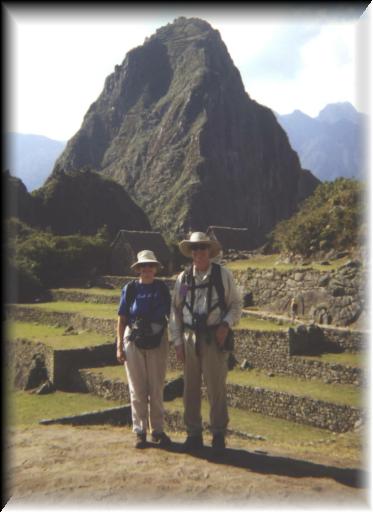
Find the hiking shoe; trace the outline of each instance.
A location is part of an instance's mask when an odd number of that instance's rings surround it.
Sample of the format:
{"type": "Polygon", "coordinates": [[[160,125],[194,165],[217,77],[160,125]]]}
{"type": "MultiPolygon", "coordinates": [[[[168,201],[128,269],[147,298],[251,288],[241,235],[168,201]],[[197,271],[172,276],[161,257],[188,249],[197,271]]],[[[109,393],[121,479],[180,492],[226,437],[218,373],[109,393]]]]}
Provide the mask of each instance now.
{"type": "Polygon", "coordinates": [[[136,436],[135,448],[140,449],[145,448],[147,443],[146,442],[146,433],[137,433],[136,436]]]}
{"type": "Polygon", "coordinates": [[[169,436],[163,432],[160,433],[154,432],[152,434],[152,441],[157,444],[161,447],[169,447],[171,444],[171,440],[169,436]]]}
{"type": "Polygon", "coordinates": [[[215,455],[216,454],[222,454],[224,451],[226,447],[224,434],[220,433],[217,433],[213,435],[212,444],[212,449],[215,455]]]}
{"type": "Polygon", "coordinates": [[[202,435],[188,435],[188,436],[183,445],[183,451],[187,452],[200,449],[203,448],[203,440],[202,435]]]}

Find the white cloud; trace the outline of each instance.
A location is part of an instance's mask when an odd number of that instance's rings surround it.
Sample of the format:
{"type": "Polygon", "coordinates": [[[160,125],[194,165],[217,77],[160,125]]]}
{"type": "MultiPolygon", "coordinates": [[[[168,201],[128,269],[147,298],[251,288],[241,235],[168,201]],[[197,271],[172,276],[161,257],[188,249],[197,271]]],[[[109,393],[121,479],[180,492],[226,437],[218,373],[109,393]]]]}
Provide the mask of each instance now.
{"type": "Polygon", "coordinates": [[[303,67],[299,77],[299,81],[305,93],[309,97],[308,102],[310,111],[317,115],[320,110],[327,103],[349,100],[356,105],[355,99],[357,86],[356,79],[355,56],[357,51],[356,44],[356,24],[324,26],[319,36],[306,44],[302,50],[303,67]]]}
{"type": "Polygon", "coordinates": [[[312,18],[312,23],[303,18],[249,10],[220,12],[212,10],[180,9],[162,9],[146,12],[123,10],[116,14],[111,11],[92,12],[92,16],[86,16],[86,10],[74,16],[68,10],[45,13],[35,10],[17,13],[14,33],[10,39],[11,54],[9,103],[12,114],[9,128],[18,131],[43,134],[56,139],[68,139],[79,129],[85,113],[101,92],[106,78],[123,59],[129,50],[140,44],[157,29],[181,15],[201,17],[219,30],[233,60],[240,71],[247,91],[253,99],[282,113],[287,113],[297,108],[313,116],[330,101],[354,101],[356,84],[353,59],[357,50],[353,43],[353,22],[330,25],[329,17],[321,12],[312,18]]]}
{"type": "Polygon", "coordinates": [[[243,78],[249,95],[261,103],[272,108],[281,114],[289,113],[298,108],[310,116],[316,116],[326,104],[341,101],[349,101],[356,105],[357,75],[356,77],[355,60],[357,51],[356,38],[356,23],[345,23],[343,24],[326,24],[316,30],[308,28],[305,34],[296,32],[292,38],[287,39],[285,43],[277,51],[278,37],[274,38],[270,48],[266,48],[266,53],[273,56],[279,63],[286,58],[287,52],[292,52],[293,58],[292,62],[283,64],[284,73],[272,72],[271,68],[261,70],[261,66],[266,64],[266,59],[255,61],[255,66],[249,64],[243,71],[243,78]],[[291,47],[292,41],[294,46],[293,51],[291,47]]]}

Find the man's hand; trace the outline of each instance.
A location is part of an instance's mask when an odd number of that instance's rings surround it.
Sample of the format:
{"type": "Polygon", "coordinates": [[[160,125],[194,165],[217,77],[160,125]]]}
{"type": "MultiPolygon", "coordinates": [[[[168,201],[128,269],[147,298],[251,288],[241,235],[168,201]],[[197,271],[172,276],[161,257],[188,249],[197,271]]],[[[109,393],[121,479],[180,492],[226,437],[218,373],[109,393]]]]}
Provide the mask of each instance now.
{"type": "Polygon", "coordinates": [[[185,354],[184,345],[182,344],[180,345],[175,345],[175,348],[177,361],[184,363],[185,361],[185,354]]]}
{"type": "Polygon", "coordinates": [[[216,330],[216,335],[215,333],[217,345],[221,348],[223,348],[224,344],[225,341],[229,331],[229,326],[226,322],[222,322],[216,330]]]}
{"type": "Polygon", "coordinates": [[[117,347],[117,351],[116,356],[119,363],[123,364],[126,360],[125,354],[123,348],[121,347],[117,347]]]}

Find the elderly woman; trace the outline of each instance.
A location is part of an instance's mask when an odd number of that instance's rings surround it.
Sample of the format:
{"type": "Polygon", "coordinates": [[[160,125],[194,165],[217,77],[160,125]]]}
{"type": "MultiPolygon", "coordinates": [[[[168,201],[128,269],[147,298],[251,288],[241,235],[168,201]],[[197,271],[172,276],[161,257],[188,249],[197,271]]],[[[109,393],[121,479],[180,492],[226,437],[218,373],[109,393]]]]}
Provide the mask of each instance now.
{"type": "Polygon", "coordinates": [[[136,262],[132,266],[139,275],[139,279],[130,282],[123,288],[118,311],[117,340],[117,358],[120,363],[125,364],[130,393],[133,427],[133,431],[136,435],[135,448],[143,448],[147,445],[146,440],[149,416],[152,433],[152,441],[165,448],[171,444],[171,440],[164,432],[163,392],[166,370],[168,346],[167,331],[167,320],[169,316],[171,299],[169,290],[165,283],[154,277],[161,266],[152,251],[145,250],[138,253],[136,262]]]}

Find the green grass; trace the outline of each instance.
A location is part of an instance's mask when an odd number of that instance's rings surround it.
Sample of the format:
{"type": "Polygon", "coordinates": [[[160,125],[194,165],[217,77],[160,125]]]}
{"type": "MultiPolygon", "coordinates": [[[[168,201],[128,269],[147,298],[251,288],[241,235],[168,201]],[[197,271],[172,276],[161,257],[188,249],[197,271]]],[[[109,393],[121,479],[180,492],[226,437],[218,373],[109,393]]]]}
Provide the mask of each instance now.
{"type": "MultiPolygon", "coordinates": [[[[53,302],[49,302],[36,304],[22,304],[22,307],[31,308],[36,310],[75,313],[79,313],[86,316],[111,319],[116,319],[118,306],[115,304],[99,304],[83,302],[57,301],[53,302]]],[[[283,325],[280,325],[273,321],[246,317],[242,317],[239,324],[236,328],[259,330],[286,330],[291,324],[290,322],[283,325]]]]}
{"type": "Polygon", "coordinates": [[[227,382],[234,384],[244,385],[254,387],[259,387],[281,392],[285,392],[300,396],[306,396],[314,399],[319,400],[357,407],[362,405],[364,397],[363,391],[355,386],[344,384],[326,384],[319,380],[302,380],[297,378],[277,375],[270,377],[264,372],[256,369],[250,370],[244,370],[236,369],[228,373],[228,377],[227,382]]]}
{"type": "Polygon", "coordinates": [[[86,348],[85,347],[101,345],[105,343],[112,343],[114,339],[109,339],[109,337],[94,332],[84,331],[79,331],[79,333],[74,335],[63,335],[66,327],[54,327],[43,324],[28,322],[9,321],[6,326],[7,339],[10,341],[17,339],[25,339],[37,342],[41,342],[56,349],[86,348]]]}
{"type": "MultiPolygon", "coordinates": [[[[252,412],[228,407],[230,421],[228,427],[238,431],[265,437],[269,442],[290,443],[294,443],[299,444],[313,441],[316,442],[322,439],[334,437],[332,433],[323,429],[318,428],[297,423],[252,412]]],[[[183,413],[183,402],[181,398],[177,398],[171,402],[167,402],[165,406],[167,410],[183,413]]],[[[209,422],[209,405],[207,400],[202,400],[202,415],[203,421],[209,422]]]]}
{"type": "Polygon", "coordinates": [[[236,329],[245,329],[265,331],[277,331],[281,330],[282,331],[287,330],[290,326],[295,325],[290,322],[285,322],[281,325],[271,320],[266,320],[258,318],[255,318],[247,316],[243,316],[240,320],[239,324],[233,328],[236,329]]]}
{"type": "Polygon", "coordinates": [[[107,400],[90,394],[57,392],[47,395],[38,395],[32,394],[22,391],[15,391],[10,393],[7,405],[6,422],[8,426],[31,426],[36,424],[43,419],[52,419],[60,417],[96,411],[123,405],[120,401],[107,400]]]}
{"type": "Polygon", "coordinates": [[[81,302],[59,301],[51,302],[33,304],[22,304],[22,308],[30,308],[43,311],[51,311],[73,313],[79,313],[83,315],[100,318],[115,319],[117,318],[118,305],[114,304],[100,304],[81,302]]]}
{"type": "MultiPolygon", "coordinates": [[[[341,434],[336,434],[327,430],[264,415],[257,413],[231,408],[228,408],[230,421],[228,428],[249,434],[262,436],[266,440],[239,440],[245,448],[266,450],[270,451],[279,450],[283,453],[291,454],[296,458],[305,458],[314,457],[318,460],[325,456],[330,457],[332,461],[337,458],[343,465],[361,465],[362,450],[366,448],[364,436],[358,432],[348,432],[341,434]]],[[[172,402],[167,402],[165,406],[167,410],[183,412],[183,406],[182,399],[177,399],[172,402]]],[[[209,407],[207,401],[202,400],[202,414],[203,420],[209,423],[209,407]]],[[[205,442],[209,442],[207,435],[205,442]]],[[[228,439],[228,446],[232,443],[228,439]]]]}
{"type": "Polygon", "coordinates": [[[115,289],[97,288],[60,288],[50,290],[53,292],[62,292],[83,293],[89,295],[95,296],[100,295],[111,297],[118,297],[118,305],[120,300],[121,292],[121,288],[115,289]]]}
{"type": "Polygon", "coordinates": [[[279,258],[278,254],[273,255],[260,255],[249,259],[232,261],[234,262],[228,262],[227,267],[232,270],[261,269],[284,271],[298,269],[309,269],[323,271],[336,270],[345,264],[349,260],[348,256],[337,260],[330,260],[328,265],[322,265],[319,263],[315,262],[305,265],[301,265],[281,263],[277,263],[279,258]]]}
{"type": "Polygon", "coordinates": [[[300,356],[304,359],[318,360],[324,363],[331,363],[344,365],[348,366],[361,368],[366,367],[369,363],[369,356],[366,352],[356,353],[352,353],[345,352],[341,353],[332,353],[322,354],[319,356],[300,356]]]}

